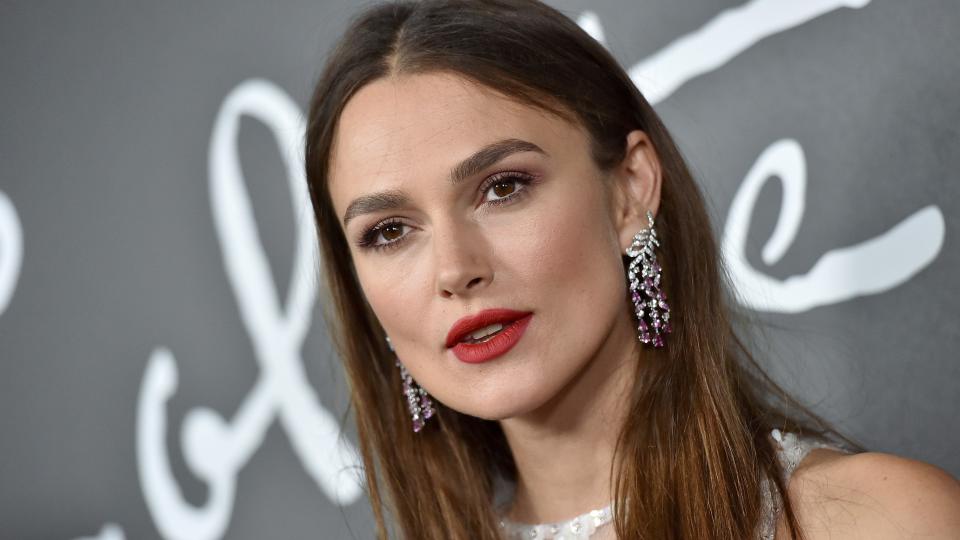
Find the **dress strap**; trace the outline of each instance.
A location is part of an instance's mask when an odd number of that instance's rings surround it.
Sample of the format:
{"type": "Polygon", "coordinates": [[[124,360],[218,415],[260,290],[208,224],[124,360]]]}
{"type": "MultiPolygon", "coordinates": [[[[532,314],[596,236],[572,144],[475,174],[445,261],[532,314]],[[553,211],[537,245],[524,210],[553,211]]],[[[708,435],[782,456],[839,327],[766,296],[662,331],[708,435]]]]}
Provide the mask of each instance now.
{"type": "MultiPolygon", "coordinates": [[[[839,450],[837,446],[828,443],[815,438],[801,437],[794,433],[773,429],[770,434],[778,446],[776,454],[782,469],[782,479],[785,486],[789,483],[790,477],[809,452],[817,448],[828,448],[839,450]]],[[[757,539],[762,540],[774,540],[777,520],[781,511],[781,507],[776,486],[769,478],[764,478],[761,486],[763,511],[758,528],[757,539]]]]}
{"type": "Polygon", "coordinates": [[[798,437],[795,433],[783,432],[778,429],[771,430],[771,436],[777,443],[779,447],[777,454],[778,459],[782,467],[782,477],[785,485],[789,482],[789,478],[809,452],[817,448],[829,448],[836,449],[835,446],[817,439],[804,437],[798,437]]]}

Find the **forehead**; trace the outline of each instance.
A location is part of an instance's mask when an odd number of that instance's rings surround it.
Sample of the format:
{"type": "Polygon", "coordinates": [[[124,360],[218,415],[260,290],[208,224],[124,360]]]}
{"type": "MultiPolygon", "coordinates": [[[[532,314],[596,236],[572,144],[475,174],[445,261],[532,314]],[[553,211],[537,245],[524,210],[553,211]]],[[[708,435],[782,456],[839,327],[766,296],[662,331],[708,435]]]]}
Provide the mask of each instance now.
{"type": "Polygon", "coordinates": [[[459,76],[442,73],[397,76],[379,79],[363,87],[349,100],[340,117],[331,151],[330,190],[335,204],[341,212],[346,199],[364,193],[386,189],[401,189],[411,181],[435,182],[460,160],[485,145],[499,139],[516,138],[533,142],[552,155],[571,143],[571,132],[576,132],[583,141],[579,128],[543,110],[518,103],[459,76]]]}

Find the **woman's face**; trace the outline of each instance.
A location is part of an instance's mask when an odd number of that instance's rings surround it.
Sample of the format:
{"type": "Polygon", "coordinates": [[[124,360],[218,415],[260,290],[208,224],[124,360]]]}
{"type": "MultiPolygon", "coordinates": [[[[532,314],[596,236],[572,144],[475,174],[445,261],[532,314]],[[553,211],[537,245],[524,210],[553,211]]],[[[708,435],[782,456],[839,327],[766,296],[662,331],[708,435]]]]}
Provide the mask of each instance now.
{"type": "Polygon", "coordinates": [[[624,336],[626,348],[634,342],[621,254],[638,227],[620,218],[617,192],[590,159],[587,132],[543,111],[515,103],[487,89],[450,74],[436,73],[383,78],[365,86],[349,100],[340,118],[332,150],[329,187],[337,215],[341,221],[363,292],[400,358],[418,383],[440,402],[463,413],[489,419],[505,419],[536,410],[563,389],[598,355],[610,353],[611,336],[624,336]],[[529,316],[521,336],[508,350],[491,359],[447,347],[448,334],[457,321],[485,310],[505,308],[529,316]]]}

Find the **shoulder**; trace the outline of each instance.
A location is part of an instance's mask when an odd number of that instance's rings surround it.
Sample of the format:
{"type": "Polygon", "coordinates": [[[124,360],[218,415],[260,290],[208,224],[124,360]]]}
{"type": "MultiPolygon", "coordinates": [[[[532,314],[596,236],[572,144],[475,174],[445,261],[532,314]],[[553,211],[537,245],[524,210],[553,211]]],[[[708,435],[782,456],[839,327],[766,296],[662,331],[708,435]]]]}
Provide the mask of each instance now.
{"type": "MultiPolygon", "coordinates": [[[[960,538],[960,483],[947,472],[930,464],[889,454],[870,452],[850,455],[827,449],[819,449],[811,452],[795,471],[787,488],[807,540],[850,538],[891,539],[914,538],[937,539],[960,538]]],[[[784,530],[778,530],[777,538],[788,538],[784,530]]]]}

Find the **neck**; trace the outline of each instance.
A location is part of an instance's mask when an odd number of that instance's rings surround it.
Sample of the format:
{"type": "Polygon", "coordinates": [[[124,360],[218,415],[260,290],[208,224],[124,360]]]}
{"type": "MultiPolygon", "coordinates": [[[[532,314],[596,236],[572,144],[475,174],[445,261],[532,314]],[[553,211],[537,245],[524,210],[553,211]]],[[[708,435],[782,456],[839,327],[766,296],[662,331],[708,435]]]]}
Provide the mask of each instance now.
{"type": "Polygon", "coordinates": [[[612,495],[611,475],[616,441],[629,409],[629,396],[634,380],[637,341],[631,318],[620,318],[601,348],[580,374],[550,402],[530,413],[500,421],[518,469],[518,480],[513,500],[507,515],[511,520],[528,523],[558,522],[610,504],[612,495]]]}

